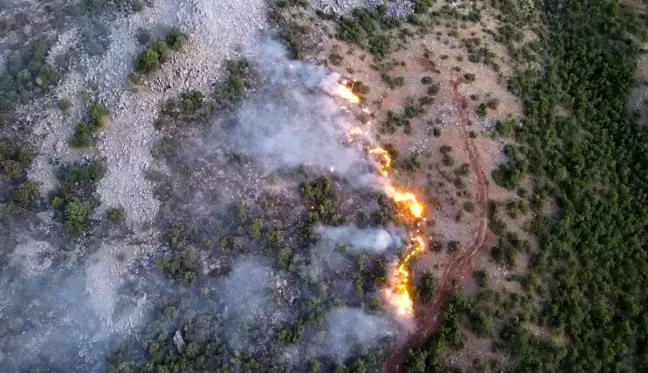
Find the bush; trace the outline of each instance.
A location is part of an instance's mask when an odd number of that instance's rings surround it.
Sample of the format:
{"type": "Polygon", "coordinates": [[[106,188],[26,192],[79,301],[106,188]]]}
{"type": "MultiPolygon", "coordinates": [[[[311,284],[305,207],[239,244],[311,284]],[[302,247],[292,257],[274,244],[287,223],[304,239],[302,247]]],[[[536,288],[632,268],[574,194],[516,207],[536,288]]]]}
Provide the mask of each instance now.
{"type": "Polygon", "coordinates": [[[426,304],[430,304],[434,301],[436,292],[436,279],[432,273],[426,272],[422,276],[418,283],[417,289],[417,293],[418,299],[421,303],[426,304]]]}
{"type": "Polygon", "coordinates": [[[364,82],[357,80],[355,81],[354,81],[352,86],[351,89],[354,94],[359,95],[364,95],[369,94],[370,90],[369,86],[364,83],[364,82]]]}
{"type": "Polygon", "coordinates": [[[173,50],[178,51],[183,47],[187,40],[186,35],[177,27],[172,27],[167,34],[166,39],[166,45],[173,50]]]}
{"type": "Polygon", "coordinates": [[[90,146],[93,142],[92,135],[104,125],[105,119],[109,112],[107,106],[101,102],[97,102],[92,105],[89,117],[90,120],[88,124],[83,122],[78,123],[71,141],[71,145],[78,147],[85,147],[90,146]]]}
{"type": "Polygon", "coordinates": [[[477,115],[481,117],[486,117],[487,115],[487,108],[485,104],[483,103],[481,103],[478,107],[476,111],[477,115]]]}
{"type": "Polygon", "coordinates": [[[440,89],[440,85],[438,83],[430,85],[427,90],[428,95],[433,96],[437,95],[439,93],[440,89]]]}
{"type": "Polygon", "coordinates": [[[421,78],[421,83],[425,85],[429,85],[433,83],[434,81],[432,77],[428,76],[425,76],[421,78]]]}
{"type": "Polygon", "coordinates": [[[499,134],[503,136],[508,136],[514,131],[515,125],[515,121],[513,120],[505,120],[503,121],[497,120],[495,128],[498,133],[499,134]]]}
{"type": "Polygon", "coordinates": [[[21,184],[13,191],[12,196],[12,200],[17,203],[25,203],[29,201],[37,198],[40,196],[38,183],[33,181],[28,181],[21,184]]]}
{"type": "Polygon", "coordinates": [[[414,3],[414,9],[413,9],[415,14],[423,14],[427,13],[430,8],[434,3],[434,0],[416,0],[414,3]]]}
{"type": "Polygon", "coordinates": [[[148,74],[152,73],[158,70],[161,66],[160,61],[160,56],[154,49],[150,48],[145,50],[138,56],[136,64],[136,70],[141,73],[148,74]]]}
{"type": "Polygon", "coordinates": [[[85,203],[71,202],[66,205],[64,216],[64,222],[65,226],[69,231],[78,233],[82,231],[85,227],[86,221],[90,214],[91,209],[89,205],[85,203]]]}
{"type": "Polygon", "coordinates": [[[76,147],[89,147],[92,143],[92,131],[91,127],[87,124],[82,122],[78,123],[73,136],[71,140],[71,144],[76,147]]]}
{"type": "Polygon", "coordinates": [[[405,84],[405,80],[403,76],[393,77],[393,78],[387,74],[383,72],[382,77],[383,81],[389,85],[389,86],[392,90],[398,88],[403,87],[405,84]]]}
{"type": "Polygon", "coordinates": [[[495,110],[498,108],[499,104],[499,100],[496,98],[491,98],[493,99],[489,99],[486,103],[486,106],[491,109],[495,110]]]}
{"type": "Polygon", "coordinates": [[[107,211],[107,216],[110,221],[115,222],[119,222],[124,220],[126,215],[126,211],[123,207],[120,207],[116,208],[112,208],[108,210],[107,211]]]}
{"type": "Polygon", "coordinates": [[[67,113],[72,104],[71,103],[68,99],[64,98],[63,98],[58,101],[58,106],[60,110],[64,113],[67,113]]]}
{"type": "Polygon", "coordinates": [[[108,108],[105,103],[101,102],[97,102],[92,105],[90,113],[90,124],[93,130],[97,130],[102,127],[103,127],[105,119],[109,113],[108,108]]]}
{"type": "Polygon", "coordinates": [[[468,73],[464,74],[464,79],[469,82],[471,82],[475,81],[475,75],[471,73],[468,73]]]}
{"type": "Polygon", "coordinates": [[[369,51],[378,57],[381,58],[385,57],[391,50],[391,44],[390,40],[388,36],[384,34],[378,34],[370,39],[369,46],[369,51]]]}

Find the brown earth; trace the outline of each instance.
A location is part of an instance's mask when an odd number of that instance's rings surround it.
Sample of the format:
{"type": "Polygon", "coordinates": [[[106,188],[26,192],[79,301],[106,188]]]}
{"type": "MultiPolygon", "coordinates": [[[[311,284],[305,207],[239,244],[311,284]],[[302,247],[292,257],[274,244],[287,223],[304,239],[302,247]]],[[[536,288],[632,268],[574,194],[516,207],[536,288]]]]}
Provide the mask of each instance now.
{"type": "Polygon", "coordinates": [[[466,275],[473,272],[483,251],[487,246],[490,234],[487,224],[488,198],[488,187],[486,175],[481,166],[479,154],[473,140],[469,135],[469,129],[467,108],[468,100],[459,92],[459,87],[463,81],[460,77],[451,82],[453,89],[453,100],[460,115],[460,123],[463,137],[468,154],[471,167],[477,179],[477,186],[476,201],[480,208],[479,224],[474,228],[473,241],[469,248],[446,263],[440,280],[436,298],[431,306],[417,309],[421,315],[418,327],[414,333],[405,342],[398,345],[383,366],[383,373],[395,373],[400,372],[408,350],[420,344],[428,337],[439,329],[442,321],[441,317],[447,297],[454,292],[453,280],[466,277],[466,275]]]}

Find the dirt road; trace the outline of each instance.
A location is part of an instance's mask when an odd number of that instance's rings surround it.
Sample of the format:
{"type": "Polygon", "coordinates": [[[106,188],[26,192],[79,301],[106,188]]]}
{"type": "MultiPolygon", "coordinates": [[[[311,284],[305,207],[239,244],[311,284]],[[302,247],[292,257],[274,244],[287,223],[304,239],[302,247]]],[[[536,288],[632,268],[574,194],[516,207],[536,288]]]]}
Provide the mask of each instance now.
{"type": "Polygon", "coordinates": [[[480,212],[473,234],[472,244],[446,264],[438,285],[437,295],[432,305],[421,309],[416,309],[421,315],[416,331],[406,340],[397,346],[383,366],[383,373],[397,373],[401,372],[409,349],[420,345],[425,339],[438,330],[441,324],[441,317],[446,300],[453,291],[453,280],[458,280],[464,279],[474,271],[480,256],[486,247],[488,232],[487,220],[488,214],[488,188],[486,175],[481,166],[478,152],[473,140],[469,135],[469,129],[468,100],[461,93],[459,88],[463,81],[460,77],[451,82],[452,86],[452,98],[459,114],[458,119],[472,172],[475,176],[477,185],[476,200],[480,212]]]}

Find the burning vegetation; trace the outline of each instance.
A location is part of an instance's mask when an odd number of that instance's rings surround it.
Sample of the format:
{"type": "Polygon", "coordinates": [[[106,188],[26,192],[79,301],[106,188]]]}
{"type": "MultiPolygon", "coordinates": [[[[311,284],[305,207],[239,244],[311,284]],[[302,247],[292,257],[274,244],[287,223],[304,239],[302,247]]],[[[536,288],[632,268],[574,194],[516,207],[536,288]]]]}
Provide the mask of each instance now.
{"type": "MultiPolygon", "coordinates": [[[[392,160],[388,151],[382,147],[373,144],[369,129],[363,130],[358,127],[352,127],[349,134],[350,141],[355,142],[362,138],[371,144],[364,147],[368,155],[376,159],[375,165],[382,178],[381,190],[406,214],[406,220],[409,224],[408,234],[409,238],[405,246],[405,251],[401,258],[395,265],[389,280],[389,287],[383,291],[387,301],[397,312],[398,316],[412,317],[414,313],[414,303],[409,284],[410,274],[409,264],[416,256],[424,251],[426,247],[421,223],[425,221],[425,206],[416,197],[413,193],[399,190],[393,186],[393,180],[389,179],[392,165],[392,160]]],[[[354,84],[344,80],[336,91],[339,97],[353,104],[358,104],[362,101],[354,94],[351,88],[354,84]]],[[[367,122],[368,127],[372,122],[367,122]]],[[[368,112],[367,107],[363,110],[368,112]]]]}

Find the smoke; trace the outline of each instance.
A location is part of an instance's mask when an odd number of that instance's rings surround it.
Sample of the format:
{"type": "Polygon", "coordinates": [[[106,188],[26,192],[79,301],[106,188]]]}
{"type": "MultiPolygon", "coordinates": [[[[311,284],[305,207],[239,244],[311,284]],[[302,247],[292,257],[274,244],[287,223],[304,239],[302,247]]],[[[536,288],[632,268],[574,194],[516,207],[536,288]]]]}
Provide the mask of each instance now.
{"type": "Polygon", "coordinates": [[[353,253],[368,252],[383,252],[391,248],[399,247],[401,243],[399,238],[395,236],[387,230],[380,228],[367,228],[365,229],[353,227],[336,227],[318,226],[315,231],[320,237],[346,246],[348,251],[353,253]]]}
{"type": "Polygon", "coordinates": [[[359,309],[345,307],[333,310],[328,317],[326,324],[326,337],[322,344],[320,351],[322,355],[332,358],[339,362],[343,361],[348,357],[357,352],[365,352],[367,349],[389,340],[396,333],[395,325],[379,314],[371,314],[359,309]]]}
{"type": "Polygon", "coordinates": [[[271,301],[269,294],[271,272],[270,267],[264,264],[261,259],[251,258],[247,258],[237,263],[232,271],[223,282],[221,289],[224,303],[229,313],[242,318],[248,318],[263,315],[271,301]]]}
{"type": "Polygon", "coordinates": [[[279,166],[293,167],[305,164],[320,170],[329,170],[332,166],[337,172],[350,175],[358,172],[362,167],[362,153],[343,144],[350,126],[343,110],[333,97],[339,76],[331,73],[322,68],[298,61],[289,61],[283,48],[278,42],[268,41],[263,43],[255,58],[263,86],[244,100],[239,111],[237,127],[232,135],[232,142],[238,150],[254,157],[268,158],[279,166]]]}
{"type": "Polygon", "coordinates": [[[252,352],[271,342],[272,335],[271,330],[282,324],[286,319],[286,313],[282,312],[278,305],[271,297],[271,292],[274,286],[272,266],[267,261],[261,258],[250,257],[240,260],[220,285],[219,297],[225,309],[225,314],[229,316],[223,330],[229,347],[235,352],[252,352]]]}

